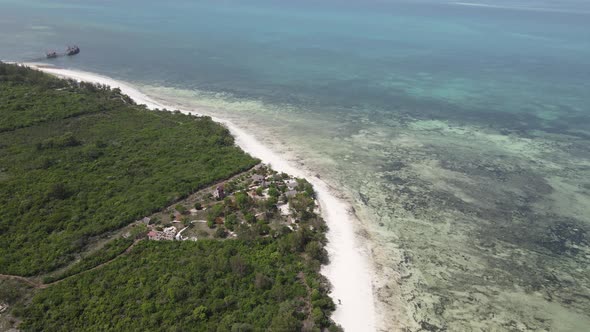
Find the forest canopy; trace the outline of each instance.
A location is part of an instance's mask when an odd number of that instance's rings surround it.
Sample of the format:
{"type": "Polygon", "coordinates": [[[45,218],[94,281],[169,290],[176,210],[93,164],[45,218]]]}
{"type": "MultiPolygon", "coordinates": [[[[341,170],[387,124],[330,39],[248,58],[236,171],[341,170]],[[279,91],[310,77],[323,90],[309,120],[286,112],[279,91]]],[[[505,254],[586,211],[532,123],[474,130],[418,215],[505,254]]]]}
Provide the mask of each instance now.
{"type": "MultiPolygon", "coordinates": [[[[227,216],[226,225],[246,230],[238,238],[200,239],[193,241],[147,241],[145,223],[135,223],[127,236],[111,238],[108,234],[172,205],[181,216],[188,209],[178,203],[190,194],[250,169],[260,162],[238,148],[228,130],[208,117],[184,115],[178,112],[150,111],[134,102],[117,89],[55,78],[33,70],[0,62],[0,275],[0,302],[9,305],[8,314],[19,319],[0,320],[0,328],[8,326],[28,331],[342,331],[329,317],[336,307],[329,295],[329,282],[319,273],[321,264],[327,262],[325,222],[314,211],[313,188],[305,181],[298,181],[300,193],[288,202],[297,220],[295,227],[284,227],[271,233],[251,230],[270,228],[248,211],[253,227],[237,227],[237,219],[227,216]],[[100,238],[107,241],[102,247],[89,250],[100,238]]],[[[207,212],[215,221],[234,202],[226,197],[207,212]]],[[[236,210],[250,211],[254,201],[241,191],[235,198],[236,210]]],[[[278,190],[273,186],[271,193],[266,209],[276,209],[278,190]]],[[[195,204],[197,211],[205,208],[195,204]]]]}
{"type": "Polygon", "coordinates": [[[118,259],[103,268],[85,273],[41,291],[33,300],[32,304],[19,314],[26,318],[20,328],[26,331],[60,331],[65,326],[72,331],[299,331],[305,323],[308,327],[337,329],[329,319],[329,315],[334,308],[334,304],[326,294],[327,285],[318,273],[304,265],[301,256],[281,249],[278,242],[265,240],[252,242],[204,240],[200,241],[166,242],[144,241],[128,255],[118,259]]]}
{"type": "Polygon", "coordinates": [[[0,273],[28,276],[51,271],[70,262],[74,254],[86,246],[90,238],[121,227],[137,219],[163,208],[174,201],[200,188],[250,168],[258,162],[233,144],[233,138],[227,129],[206,117],[196,117],[177,113],[148,111],[142,106],[135,105],[129,98],[107,87],[57,79],[33,70],[0,63],[0,273]]]}

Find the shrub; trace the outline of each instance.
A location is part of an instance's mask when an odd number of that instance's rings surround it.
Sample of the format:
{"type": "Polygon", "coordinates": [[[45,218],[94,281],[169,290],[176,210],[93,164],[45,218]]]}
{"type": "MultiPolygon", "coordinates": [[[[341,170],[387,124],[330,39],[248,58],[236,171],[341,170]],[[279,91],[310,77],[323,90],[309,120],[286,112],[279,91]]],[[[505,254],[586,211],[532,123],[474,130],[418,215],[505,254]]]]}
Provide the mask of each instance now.
{"type": "Polygon", "coordinates": [[[223,226],[221,226],[217,228],[214,234],[214,237],[217,238],[226,238],[228,234],[223,226]]]}

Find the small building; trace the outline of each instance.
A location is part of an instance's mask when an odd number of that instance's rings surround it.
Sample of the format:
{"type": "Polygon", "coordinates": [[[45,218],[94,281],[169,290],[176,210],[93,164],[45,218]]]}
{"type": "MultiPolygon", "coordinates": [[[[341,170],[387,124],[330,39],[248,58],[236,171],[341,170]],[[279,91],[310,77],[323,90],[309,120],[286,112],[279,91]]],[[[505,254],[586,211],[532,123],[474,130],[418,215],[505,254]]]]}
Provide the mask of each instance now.
{"type": "Polygon", "coordinates": [[[289,180],[286,184],[289,190],[291,191],[295,190],[298,186],[298,185],[297,181],[293,180],[289,180]]]}
{"type": "Polygon", "coordinates": [[[254,182],[258,182],[259,183],[265,180],[265,177],[261,175],[257,174],[253,174],[252,177],[251,177],[254,182]]]}
{"type": "Polygon", "coordinates": [[[164,228],[163,232],[162,239],[169,240],[173,240],[177,232],[176,228],[173,226],[165,228],[164,228]]]}
{"type": "Polygon", "coordinates": [[[140,221],[146,225],[150,225],[149,224],[151,220],[151,218],[147,217],[145,217],[140,221]]]}
{"type": "Polygon", "coordinates": [[[252,174],[252,180],[254,183],[255,184],[259,185],[263,188],[264,188],[268,187],[270,183],[269,183],[263,175],[258,174],[254,174],[253,176],[252,174]]]}
{"type": "Polygon", "coordinates": [[[164,227],[163,231],[152,230],[147,234],[149,239],[152,240],[158,241],[163,240],[174,240],[175,236],[177,232],[176,228],[173,226],[165,228],[164,227]]]}
{"type": "Polygon", "coordinates": [[[222,186],[217,186],[215,190],[213,192],[213,196],[214,198],[219,200],[224,199],[226,195],[225,196],[224,187],[222,186]]]}
{"type": "Polygon", "coordinates": [[[287,199],[295,197],[297,195],[297,191],[295,190],[290,190],[286,192],[285,193],[285,197],[286,195],[287,199]]]}

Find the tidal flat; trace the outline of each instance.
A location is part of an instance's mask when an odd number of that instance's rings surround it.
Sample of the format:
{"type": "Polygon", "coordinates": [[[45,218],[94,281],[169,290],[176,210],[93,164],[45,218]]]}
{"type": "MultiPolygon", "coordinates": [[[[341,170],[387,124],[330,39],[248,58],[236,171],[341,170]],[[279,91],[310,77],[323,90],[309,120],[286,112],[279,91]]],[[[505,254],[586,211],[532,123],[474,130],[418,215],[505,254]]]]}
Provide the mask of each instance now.
{"type": "MultiPolygon", "coordinates": [[[[398,294],[397,299],[409,304],[399,316],[412,318],[404,323],[430,331],[447,330],[464,330],[570,331],[581,330],[589,324],[590,286],[588,225],[589,205],[588,177],[590,169],[588,148],[583,139],[565,135],[538,133],[528,137],[511,134],[501,134],[492,129],[473,126],[454,126],[445,121],[417,120],[399,126],[398,134],[391,137],[389,149],[381,149],[383,157],[392,161],[378,168],[371,178],[359,184],[359,197],[371,197],[361,201],[368,215],[379,221],[371,227],[377,244],[373,249],[379,269],[384,278],[378,289],[384,311],[398,310],[390,298],[398,294]]],[[[380,132],[363,132],[358,139],[370,142],[380,132]]]]}

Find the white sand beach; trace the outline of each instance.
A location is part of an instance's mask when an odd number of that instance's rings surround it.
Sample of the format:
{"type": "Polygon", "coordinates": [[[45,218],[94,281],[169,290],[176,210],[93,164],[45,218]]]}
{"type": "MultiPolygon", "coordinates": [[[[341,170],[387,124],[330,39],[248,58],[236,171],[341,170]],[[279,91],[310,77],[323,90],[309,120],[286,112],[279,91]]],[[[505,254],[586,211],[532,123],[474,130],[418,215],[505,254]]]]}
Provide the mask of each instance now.
{"type": "Polygon", "coordinates": [[[285,172],[298,177],[304,177],[313,184],[317,192],[323,216],[329,226],[327,250],[330,256],[330,264],[323,267],[322,272],[330,281],[333,286],[331,295],[337,306],[332,318],[347,331],[355,331],[368,332],[376,330],[376,319],[373,289],[373,268],[369,248],[356,235],[358,223],[348,204],[336,196],[334,190],[323,181],[298,167],[294,166],[278,153],[261,144],[255,137],[241,129],[239,125],[216,117],[209,112],[198,109],[180,109],[172,105],[164,105],[147,96],[129,84],[106,77],[91,73],[50,67],[45,65],[27,63],[26,65],[60,77],[106,85],[120,89],[139,104],[144,104],[152,110],[157,109],[179,110],[184,113],[199,114],[211,116],[214,120],[225,125],[235,137],[237,143],[243,150],[269,164],[278,171],[285,172]]]}

